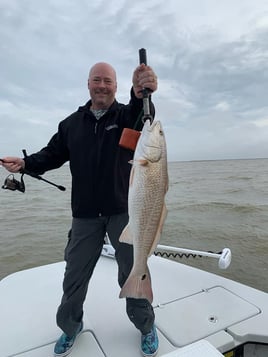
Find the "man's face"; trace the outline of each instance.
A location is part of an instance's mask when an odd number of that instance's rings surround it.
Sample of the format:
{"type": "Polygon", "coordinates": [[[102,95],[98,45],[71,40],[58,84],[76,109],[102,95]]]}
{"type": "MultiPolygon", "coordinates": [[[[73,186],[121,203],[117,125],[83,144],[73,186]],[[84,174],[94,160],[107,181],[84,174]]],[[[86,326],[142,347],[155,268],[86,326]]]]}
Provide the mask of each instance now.
{"type": "Polygon", "coordinates": [[[116,76],[115,72],[111,66],[105,63],[99,63],[92,67],[89,76],[88,83],[88,87],[90,94],[92,102],[92,109],[108,109],[114,101],[115,95],[117,89],[116,76]]]}

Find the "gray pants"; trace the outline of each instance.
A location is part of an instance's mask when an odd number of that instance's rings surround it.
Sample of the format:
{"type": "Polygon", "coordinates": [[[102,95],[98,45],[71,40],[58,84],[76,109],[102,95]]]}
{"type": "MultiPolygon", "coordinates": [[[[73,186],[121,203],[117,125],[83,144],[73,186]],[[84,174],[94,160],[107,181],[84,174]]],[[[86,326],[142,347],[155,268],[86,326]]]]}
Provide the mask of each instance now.
{"type": "MultiPolygon", "coordinates": [[[[63,296],[57,312],[57,324],[69,337],[73,336],[83,318],[83,304],[87,294],[88,284],[101,253],[106,232],[115,250],[115,256],[118,266],[118,282],[121,288],[130,273],[133,263],[133,249],[132,245],[121,243],[119,241],[120,234],[128,221],[128,216],[126,213],[117,215],[93,218],[73,218],[72,226],[65,252],[66,265],[63,284],[63,296]]],[[[148,333],[151,329],[154,322],[154,311],[148,300],[141,299],[126,298],[126,310],[129,318],[140,331],[144,334],[148,333]]]]}

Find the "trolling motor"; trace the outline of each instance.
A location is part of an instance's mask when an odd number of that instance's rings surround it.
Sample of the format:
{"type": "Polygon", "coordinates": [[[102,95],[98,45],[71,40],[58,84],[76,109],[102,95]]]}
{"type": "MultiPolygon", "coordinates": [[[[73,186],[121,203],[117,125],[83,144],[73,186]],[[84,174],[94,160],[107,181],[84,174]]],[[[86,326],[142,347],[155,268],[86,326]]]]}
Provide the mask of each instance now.
{"type": "MultiPolygon", "coordinates": [[[[4,182],[3,186],[2,184],[2,189],[6,189],[14,191],[19,191],[23,193],[25,192],[25,184],[23,178],[24,174],[28,175],[39,180],[41,180],[49,184],[54,186],[60,190],[65,192],[66,188],[64,186],[58,185],[48,180],[37,174],[24,169],[20,169],[21,177],[20,181],[16,180],[13,174],[8,175],[4,182]]],[[[27,156],[26,151],[24,148],[22,151],[24,155],[25,159],[27,156]]],[[[4,160],[0,159],[0,161],[4,162],[4,160]]]]}
{"type": "MultiPolygon", "coordinates": [[[[138,131],[134,129],[128,128],[124,128],[119,142],[119,146],[130,150],[135,151],[136,146],[141,133],[138,131]]],[[[153,120],[153,119],[150,113],[149,96],[151,92],[149,88],[143,88],[142,92],[143,96],[143,115],[142,120],[144,124],[147,119],[151,120],[150,121],[151,124],[153,120]]],[[[140,64],[144,64],[147,65],[147,60],[146,51],[143,47],[139,51],[139,60],[140,64]]]]}

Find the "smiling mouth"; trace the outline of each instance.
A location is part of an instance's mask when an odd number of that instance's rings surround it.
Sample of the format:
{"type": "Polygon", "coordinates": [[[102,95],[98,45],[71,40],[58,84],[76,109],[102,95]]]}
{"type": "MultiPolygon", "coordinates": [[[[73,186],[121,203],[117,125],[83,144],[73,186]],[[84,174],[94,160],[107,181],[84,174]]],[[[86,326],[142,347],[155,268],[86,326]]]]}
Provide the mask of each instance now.
{"type": "Polygon", "coordinates": [[[102,95],[106,95],[109,94],[105,91],[96,91],[95,94],[102,95]]]}

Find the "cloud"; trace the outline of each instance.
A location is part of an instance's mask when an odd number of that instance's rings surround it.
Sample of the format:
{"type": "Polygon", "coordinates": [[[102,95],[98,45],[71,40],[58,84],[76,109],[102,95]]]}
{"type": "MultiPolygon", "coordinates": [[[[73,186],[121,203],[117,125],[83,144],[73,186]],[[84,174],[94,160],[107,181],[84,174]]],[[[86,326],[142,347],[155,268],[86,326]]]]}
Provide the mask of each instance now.
{"type": "Polygon", "coordinates": [[[51,0],[41,4],[31,0],[2,0],[0,4],[0,61],[2,69],[0,87],[0,109],[3,119],[0,123],[1,153],[9,154],[19,151],[26,142],[30,151],[40,149],[57,129],[58,122],[88,100],[88,93],[86,84],[89,67],[97,61],[108,61],[117,69],[118,83],[117,100],[124,102],[128,101],[133,69],[138,65],[138,48],[147,48],[148,63],[157,71],[160,89],[153,95],[157,116],[165,126],[170,158],[181,160],[188,159],[233,158],[261,156],[267,158],[268,129],[267,125],[268,109],[266,96],[268,83],[268,3],[263,0],[254,3],[250,0],[216,2],[212,0],[170,0],[163,3],[159,0],[149,1],[112,0],[108,2],[101,0],[91,2],[80,0],[76,3],[69,0],[55,2],[51,0]]]}

